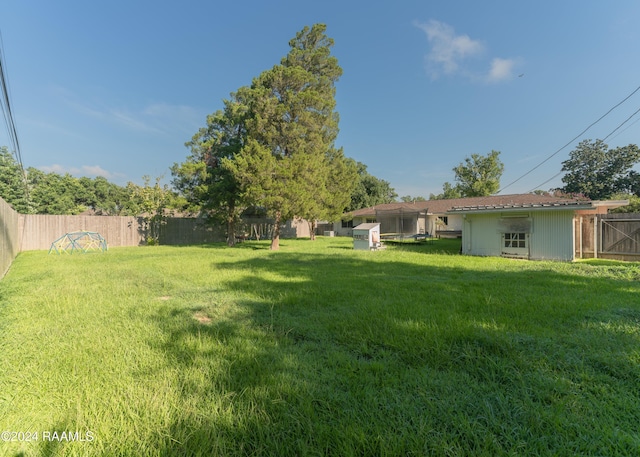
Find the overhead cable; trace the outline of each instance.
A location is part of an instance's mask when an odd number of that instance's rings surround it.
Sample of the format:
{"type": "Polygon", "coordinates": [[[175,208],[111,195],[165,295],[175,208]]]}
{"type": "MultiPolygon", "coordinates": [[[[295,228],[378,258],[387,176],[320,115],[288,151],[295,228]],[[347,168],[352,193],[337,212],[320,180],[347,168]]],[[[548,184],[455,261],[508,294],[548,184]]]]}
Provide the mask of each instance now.
{"type": "MultiPolygon", "coordinates": [[[[638,109],[630,116],[624,121],[620,124],[606,136],[602,139],[603,142],[612,135],[631,119],[640,112],[640,109],[638,109]]],[[[562,169],[561,171],[556,174],[552,177],[548,179],[534,188],[528,191],[529,193],[541,188],[541,187],[554,179],[560,175],[564,170],[562,169]]]]}
{"type": "Polygon", "coordinates": [[[523,178],[528,175],[548,161],[579,138],[585,133],[592,127],[598,123],[615,109],[626,101],[637,92],[640,90],[640,85],[635,90],[614,106],[610,109],[603,115],[577,135],[567,143],[537,165],[510,183],[500,189],[497,193],[499,193],[519,181],[523,178]]]}

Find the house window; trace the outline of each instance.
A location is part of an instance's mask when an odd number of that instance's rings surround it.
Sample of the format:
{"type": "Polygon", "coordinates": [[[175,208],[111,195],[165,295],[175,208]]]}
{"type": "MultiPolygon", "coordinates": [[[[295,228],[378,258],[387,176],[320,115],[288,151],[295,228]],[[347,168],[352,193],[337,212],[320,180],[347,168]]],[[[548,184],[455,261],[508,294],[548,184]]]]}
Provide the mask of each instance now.
{"type": "Polygon", "coordinates": [[[376,219],[374,218],[366,218],[366,223],[375,223],[376,221],[376,219]]]}
{"type": "Polygon", "coordinates": [[[526,248],[526,233],[504,233],[504,248],[526,248]]]}
{"type": "Polygon", "coordinates": [[[353,228],[353,220],[347,220],[349,221],[343,220],[341,222],[341,227],[344,228],[353,228]]]}
{"type": "Polygon", "coordinates": [[[448,216],[440,216],[438,217],[439,221],[441,221],[443,225],[447,226],[448,224],[448,216]]]}

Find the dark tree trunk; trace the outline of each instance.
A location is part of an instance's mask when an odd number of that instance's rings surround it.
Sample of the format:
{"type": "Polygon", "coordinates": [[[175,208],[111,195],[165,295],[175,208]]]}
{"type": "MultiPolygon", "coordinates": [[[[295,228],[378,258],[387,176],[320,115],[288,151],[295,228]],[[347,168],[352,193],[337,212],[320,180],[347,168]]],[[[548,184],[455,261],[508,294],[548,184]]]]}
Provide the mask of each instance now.
{"type": "Polygon", "coordinates": [[[236,242],[235,230],[235,224],[234,219],[233,217],[229,217],[227,221],[227,234],[228,232],[227,243],[229,247],[231,247],[235,246],[236,242]]]}
{"type": "Polygon", "coordinates": [[[316,239],[316,235],[317,221],[315,220],[307,222],[309,223],[310,233],[310,240],[313,241],[316,239]]]}
{"type": "Polygon", "coordinates": [[[274,228],[272,240],[270,248],[270,250],[279,250],[280,223],[281,215],[280,211],[277,211],[275,217],[274,228]]]}

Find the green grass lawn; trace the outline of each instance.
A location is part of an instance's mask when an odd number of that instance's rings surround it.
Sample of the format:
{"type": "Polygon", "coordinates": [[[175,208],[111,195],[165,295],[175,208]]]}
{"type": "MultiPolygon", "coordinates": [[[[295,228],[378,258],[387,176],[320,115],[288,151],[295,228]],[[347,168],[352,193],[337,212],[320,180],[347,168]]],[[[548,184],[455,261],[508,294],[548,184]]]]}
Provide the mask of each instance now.
{"type": "Polygon", "coordinates": [[[283,240],[280,253],[268,251],[269,242],[248,242],[233,249],[224,246],[115,248],[103,253],[58,256],[40,252],[21,253],[0,285],[0,430],[38,434],[3,436],[22,441],[0,441],[1,456],[245,456],[600,455],[640,455],[640,264],[608,262],[552,263],[458,256],[458,240],[438,240],[431,244],[398,244],[378,252],[353,251],[350,239],[321,237],[317,241],[283,240]]]}

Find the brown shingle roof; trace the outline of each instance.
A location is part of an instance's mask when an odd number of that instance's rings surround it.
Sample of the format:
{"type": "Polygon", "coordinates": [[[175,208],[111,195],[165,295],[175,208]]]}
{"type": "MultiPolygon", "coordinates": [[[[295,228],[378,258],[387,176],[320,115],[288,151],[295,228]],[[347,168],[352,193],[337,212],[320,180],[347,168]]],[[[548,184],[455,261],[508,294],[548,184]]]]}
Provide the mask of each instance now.
{"type": "MultiPolygon", "coordinates": [[[[427,211],[427,214],[443,214],[455,208],[472,207],[494,207],[503,206],[507,207],[539,205],[545,204],[578,202],[582,200],[575,198],[547,196],[534,194],[512,194],[504,195],[438,200],[418,201],[410,203],[391,203],[378,205],[371,207],[357,210],[350,213],[353,217],[375,216],[376,211],[391,211],[395,210],[412,211],[427,211]]],[[[582,203],[586,203],[583,198],[582,203]]]]}

